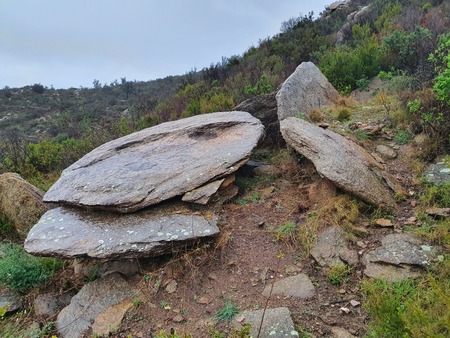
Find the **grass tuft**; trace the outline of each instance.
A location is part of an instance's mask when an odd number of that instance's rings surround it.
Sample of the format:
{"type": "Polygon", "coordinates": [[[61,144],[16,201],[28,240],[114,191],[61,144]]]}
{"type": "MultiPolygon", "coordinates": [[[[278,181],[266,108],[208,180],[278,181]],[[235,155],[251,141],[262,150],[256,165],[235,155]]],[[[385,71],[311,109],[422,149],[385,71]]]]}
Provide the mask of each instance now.
{"type": "Polygon", "coordinates": [[[230,321],[239,313],[239,309],[233,302],[229,301],[227,301],[222,308],[218,311],[216,315],[216,319],[220,321],[230,321]]]}

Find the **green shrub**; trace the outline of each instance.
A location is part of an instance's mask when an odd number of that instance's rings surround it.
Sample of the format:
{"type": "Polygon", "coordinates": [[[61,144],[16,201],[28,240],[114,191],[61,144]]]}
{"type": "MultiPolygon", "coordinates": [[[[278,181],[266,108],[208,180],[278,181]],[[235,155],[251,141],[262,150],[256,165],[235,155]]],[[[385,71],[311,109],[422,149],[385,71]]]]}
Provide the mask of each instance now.
{"type": "Polygon", "coordinates": [[[368,87],[370,83],[370,81],[365,77],[356,81],[356,85],[359,90],[366,90],[368,87]]]}
{"type": "Polygon", "coordinates": [[[23,250],[20,246],[12,244],[0,244],[0,249],[5,255],[0,261],[0,284],[21,293],[25,293],[29,290],[40,285],[62,266],[62,262],[53,258],[40,258],[30,255],[23,250]]]}
{"type": "Polygon", "coordinates": [[[397,133],[394,138],[394,142],[395,141],[398,143],[403,145],[408,143],[412,138],[411,132],[408,130],[403,130],[399,129],[398,128],[397,133]]]}

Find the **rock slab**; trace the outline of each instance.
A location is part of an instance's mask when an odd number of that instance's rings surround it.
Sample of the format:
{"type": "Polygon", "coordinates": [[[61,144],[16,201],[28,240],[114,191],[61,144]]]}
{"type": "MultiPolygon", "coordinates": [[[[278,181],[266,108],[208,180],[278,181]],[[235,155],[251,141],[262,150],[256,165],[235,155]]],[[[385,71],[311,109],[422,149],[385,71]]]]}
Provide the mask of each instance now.
{"type": "Polygon", "coordinates": [[[272,295],[276,295],[289,296],[302,299],[306,299],[314,297],[315,293],[315,288],[308,276],[306,274],[300,273],[300,274],[282,279],[278,281],[274,282],[273,287],[271,284],[267,285],[263,291],[263,296],[268,297],[272,294],[272,295]]]}
{"type": "Polygon", "coordinates": [[[25,250],[32,254],[44,256],[52,256],[68,258],[89,257],[108,259],[119,258],[121,259],[158,256],[169,252],[181,246],[189,245],[197,239],[214,235],[219,232],[216,217],[210,213],[206,217],[199,214],[187,213],[186,209],[174,209],[171,205],[147,211],[143,211],[131,214],[118,214],[96,211],[77,210],[73,208],[59,207],[47,212],[31,230],[24,244],[25,250]]]}
{"type": "Polygon", "coordinates": [[[21,236],[25,237],[31,228],[48,209],[48,208],[42,201],[44,193],[40,190],[27,182],[19,175],[14,173],[6,173],[1,175],[0,176],[0,214],[4,215],[13,222],[18,232],[21,236]]]}
{"type": "Polygon", "coordinates": [[[186,193],[206,184],[231,174],[247,161],[253,149],[262,135],[264,128],[260,121],[245,112],[232,111],[206,114],[161,124],[106,143],[86,155],[63,171],[61,177],[44,196],[44,201],[128,213],[186,193]]]}
{"type": "Polygon", "coordinates": [[[382,176],[382,168],[362,147],[340,135],[328,129],[325,130],[301,119],[291,117],[280,122],[282,134],[288,144],[311,161],[314,165],[319,173],[331,181],[338,187],[345,191],[378,208],[382,208],[391,211],[396,210],[396,204],[386,183],[382,176]]]}
{"type": "Polygon", "coordinates": [[[289,309],[285,307],[281,307],[279,308],[267,309],[264,314],[264,319],[263,314],[264,310],[250,311],[246,311],[242,313],[243,322],[235,327],[248,323],[251,325],[251,337],[267,338],[271,338],[275,337],[279,338],[286,337],[299,337],[299,333],[295,329],[289,309]],[[260,333],[258,337],[259,329],[261,327],[260,333]]]}
{"type": "Polygon", "coordinates": [[[110,308],[127,301],[131,301],[135,298],[143,298],[142,292],[131,288],[119,273],[113,273],[85,285],[72,299],[70,305],[64,308],[58,315],[56,325],[57,329],[63,338],[77,338],[81,337],[90,329],[93,322],[101,315],[110,308]]]}
{"type": "Polygon", "coordinates": [[[358,261],[357,253],[353,250],[348,249],[346,240],[338,226],[330,226],[324,230],[319,234],[315,243],[310,252],[313,257],[320,265],[324,267],[326,266],[331,267],[334,265],[341,263],[347,263],[351,265],[356,265],[358,261]]]}
{"type": "Polygon", "coordinates": [[[333,104],[340,96],[338,92],[316,66],[311,62],[302,62],[281,86],[281,88],[276,95],[278,119],[281,121],[289,117],[294,117],[299,115],[304,116],[308,116],[311,109],[315,108],[319,108],[333,104]]]}
{"type": "Polygon", "coordinates": [[[427,245],[418,239],[406,234],[391,234],[384,237],[380,247],[365,254],[361,260],[366,267],[364,273],[368,276],[374,278],[382,278],[392,282],[416,277],[420,276],[421,268],[427,268],[439,251],[439,248],[427,245]]]}

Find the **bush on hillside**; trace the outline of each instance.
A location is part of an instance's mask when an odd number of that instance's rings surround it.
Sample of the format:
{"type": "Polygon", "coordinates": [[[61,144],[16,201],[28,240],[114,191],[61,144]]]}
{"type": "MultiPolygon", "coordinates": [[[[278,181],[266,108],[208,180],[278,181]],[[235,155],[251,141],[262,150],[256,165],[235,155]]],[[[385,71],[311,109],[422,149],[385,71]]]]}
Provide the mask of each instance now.
{"type": "Polygon", "coordinates": [[[0,284],[20,293],[25,293],[29,290],[40,285],[62,267],[62,262],[53,258],[40,258],[30,255],[23,250],[20,246],[12,244],[0,244],[0,250],[6,255],[0,259],[0,284]]]}

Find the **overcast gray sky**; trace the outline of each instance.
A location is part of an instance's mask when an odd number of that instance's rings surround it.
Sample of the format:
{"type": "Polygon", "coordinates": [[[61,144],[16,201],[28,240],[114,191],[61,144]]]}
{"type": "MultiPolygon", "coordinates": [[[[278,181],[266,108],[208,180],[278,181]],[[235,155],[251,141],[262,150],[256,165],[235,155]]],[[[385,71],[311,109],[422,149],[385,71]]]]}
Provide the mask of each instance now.
{"type": "Polygon", "coordinates": [[[257,46],[259,40],[279,33],[282,22],[314,10],[316,16],[333,0],[111,0],[0,0],[0,86],[19,87],[36,83],[57,88],[80,87],[92,87],[93,80],[97,79],[102,83],[109,83],[124,76],[129,80],[146,81],[171,75],[181,75],[194,68],[201,69],[226,57],[243,53],[252,45],[257,46]]]}

